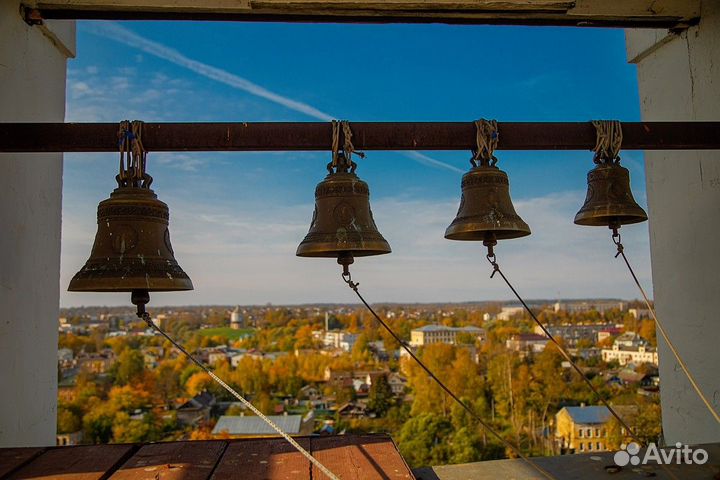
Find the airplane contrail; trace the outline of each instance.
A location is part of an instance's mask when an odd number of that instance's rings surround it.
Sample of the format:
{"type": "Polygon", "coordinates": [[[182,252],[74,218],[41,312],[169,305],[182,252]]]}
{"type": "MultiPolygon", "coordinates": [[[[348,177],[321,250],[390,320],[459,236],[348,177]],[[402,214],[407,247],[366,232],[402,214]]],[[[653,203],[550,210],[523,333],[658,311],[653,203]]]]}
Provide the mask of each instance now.
{"type": "MultiPolygon", "coordinates": [[[[191,59],[174,49],[141,36],[115,22],[106,22],[101,24],[90,23],[85,26],[88,32],[129,46],[187,69],[200,75],[264,99],[319,120],[324,121],[330,121],[337,118],[310,105],[284,96],[271,91],[247,79],[204,63],[191,59]]],[[[416,151],[403,152],[403,154],[425,165],[447,169],[459,173],[465,173],[461,169],[435,159],[416,151]]]]}

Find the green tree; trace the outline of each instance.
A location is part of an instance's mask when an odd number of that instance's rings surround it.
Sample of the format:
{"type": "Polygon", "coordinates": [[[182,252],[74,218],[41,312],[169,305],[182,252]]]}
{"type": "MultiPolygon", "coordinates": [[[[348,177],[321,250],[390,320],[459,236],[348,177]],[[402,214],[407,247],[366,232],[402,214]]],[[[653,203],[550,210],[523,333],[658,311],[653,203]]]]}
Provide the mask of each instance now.
{"type": "Polygon", "coordinates": [[[371,386],[369,393],[367,406],[370,411],[375,413],[378,417],[384,417],[388,410],[393,406],[394,400],[394,396],[386,375],[381,375],[374,380],[371,386]]]}
{"type": "Polygon", "coordinates": [[[404,459],[414,468],[447,463],[447,440],[452,432],[452,425],[449,420],[431,413],[426,413],[411,418],[403,425],[398,438],[400,451],[404,459]]]}

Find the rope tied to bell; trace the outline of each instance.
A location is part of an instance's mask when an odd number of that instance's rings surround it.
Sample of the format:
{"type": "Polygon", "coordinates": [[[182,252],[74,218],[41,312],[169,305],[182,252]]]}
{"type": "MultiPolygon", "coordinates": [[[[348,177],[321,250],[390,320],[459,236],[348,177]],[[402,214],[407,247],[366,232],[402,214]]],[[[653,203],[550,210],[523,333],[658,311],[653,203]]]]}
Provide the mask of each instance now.
{"type": "Polygon", "coordinates": [[[476,129],[476,148],[473,152],[473,156],[471,160],[472,167],[485,166],[495,166],[498,159],[494,156],[494,152],[497,147],[499,138],[498,126],[496,120],[490,120],[480,119],[473,122],[476,129]]]}
{"type": "Polygon", "coordinates": [[[120,154],[119,174],[115,177],[120,187],[136,187],[149,188],[153,180],[151,176],[146,173],[147,157],[147,152],[142,142],[142,135],[144,122],[137,120],[131,121],[125,120],[120,122],[118,133],[118,142],[120,154]]]}
{"type": "Polygon", "coordinates": [[[352,132],[349,121],[345,120],[338,121],[332,119],[332,162],[326,166],[330,173],[339,172],[347,172],[354,173],[358,165],[352,159],[353,152],[361,158],[365,157],[365,153],[356,151],[352,141],[352,132]],[[343,141],[342,149],[340,146],[340,134],[342,130],[343,141]]]}
{"type": "Polygon", "coordinates": [[[596,130],[596,144],[593,149],[595,155],[593,160],[595,164],[618,164],[620,161],[619,153],[622,145],[623,136],[622,131],[621,122],[616,120],[593,120],[592,123],[596,130]]]}

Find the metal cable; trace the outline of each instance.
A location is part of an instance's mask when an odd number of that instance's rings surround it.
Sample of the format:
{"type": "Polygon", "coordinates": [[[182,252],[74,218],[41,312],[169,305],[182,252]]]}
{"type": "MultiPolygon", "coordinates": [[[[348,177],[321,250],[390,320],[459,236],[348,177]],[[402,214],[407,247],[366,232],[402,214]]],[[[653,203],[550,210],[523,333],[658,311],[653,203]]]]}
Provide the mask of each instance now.
{"type": "Polygon", "coordinates": [[[231,387],[216,375],[207,367],[188,352],[183,347],[160,328],[152,322],[150,315],[146,312],[138,315],[147,323],[147,325],[158,332],[171,343],[189,359],[206,373],[214,380],[265,422],[328,477],[332,480],[341,480],[294,440],[291,436],[286,433],[270,419],[261,412],[250,402],[238,393],[231,387]]]}
{"type": "Polygon", "coordinates": [[[642,295],[645,303],[661,335],[669,347],[675,358],[690,382],[693,388],[711,414],[718,423],[720,423],[720,416],[706,397],[677,350],[671,341],[660,321],[659,321],[646,293],[639,281],[624,252],[624,247],[622,243],[620,235],[615,228],[613,232],[612,239],[616,246],[618,252],[615,257],[621,256],[625,263],[635,283],[642,295]]]}
{"type": "Polygon", "coordinates": [[[514,452],[519,457],[547,479],[550,480],[555,480],[555,477],[531,460],[521,452],[519,448],[504,438],[477,414],[462,400],[455,394],[423,363],[397,334],[378,315],[359,292],[359,283],[353,282],[350,274],[347,270],[342,274],[342,278],[355,293],[368,310],[382,326],[399,344],[424,371],[457,403],[488,432],[498,439],[504,445],[514,452]]]}
{"type": "Polygon", "coordinates": [[[630,437],[640,445],[644,444],[627,424],[604,398],[600,394],[596,388],[572,359],[570,355],[539,320],[501,270],[498,264],[494,253],[489,253],[486,257],[493,267],[491,278],[498,273],[537,325],[541,328],[544,333],[553,343],[573,368],[581,377],[600,401],[609,411],[628,433],[630,437]]]}

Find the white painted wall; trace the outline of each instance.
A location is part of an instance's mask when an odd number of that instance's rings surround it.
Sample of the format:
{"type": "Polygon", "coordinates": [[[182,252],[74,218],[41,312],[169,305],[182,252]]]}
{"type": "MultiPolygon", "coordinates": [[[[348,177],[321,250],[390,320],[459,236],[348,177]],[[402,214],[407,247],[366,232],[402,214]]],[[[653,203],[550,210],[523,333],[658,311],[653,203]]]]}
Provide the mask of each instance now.
{"type": "MultiPolygon", "coordinates": [[[[670,337],[716,410],[720,411],[720,198],[720,151],[656,151],[646,153],[646,172],[653,283],[657,312],[670,337]]],[[[643,121],[720,121],[720,1],[703,0],[701,24],[679,35],[669,35],[665,32],[632,30],[626,33],[628,60],[637,64],[643,121]]],[[[666,345],[660,340],[660,367],[663,426],[666,444],[720,442],[720,427],[700,401],[666,345]]]]}
{"type": "MultiPolygon", "coordinates": [[[[55,445],[57,388],[57,331],[59,295],[62,154],[0,154],[0,384],[3,399],[0,410],[0,447],[55,445]]],[[[66,68],[67,56],[75,53],[75,22],[55,22],[43,27],[29,27],[19,15],[19,2],[15,0],[0,0],[0,122],[60,122],[64,120],[66,68]]]]}

